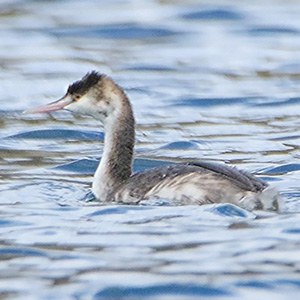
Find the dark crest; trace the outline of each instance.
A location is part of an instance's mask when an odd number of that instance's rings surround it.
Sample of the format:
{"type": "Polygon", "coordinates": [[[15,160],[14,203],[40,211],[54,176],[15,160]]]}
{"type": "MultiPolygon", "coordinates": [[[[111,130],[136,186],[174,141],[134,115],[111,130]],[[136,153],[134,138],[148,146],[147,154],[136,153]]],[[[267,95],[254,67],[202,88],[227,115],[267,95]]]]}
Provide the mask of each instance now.
{"type": "Polygon", "coordinates": [[[90,71],[92,72],[87,73],[83,78],[73,83],[74,84],[69,85],[68,90],[67,92],[71,94],[77,94],[82,95],[86,93],[90,88],[96,84],[97,84],[101,77],[101,76],[102,75],[95,71],[90,71]]]}

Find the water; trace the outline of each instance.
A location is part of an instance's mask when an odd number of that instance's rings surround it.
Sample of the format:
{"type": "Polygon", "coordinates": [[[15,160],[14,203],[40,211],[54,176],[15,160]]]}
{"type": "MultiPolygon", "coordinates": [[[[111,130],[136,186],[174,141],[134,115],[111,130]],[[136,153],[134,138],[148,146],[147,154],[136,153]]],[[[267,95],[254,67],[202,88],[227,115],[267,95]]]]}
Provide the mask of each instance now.
{"type": "Polygon", "coordinates": [[[0,299],[268,299],[296,299],[300,293],[300,260],[299,249],[300,219],[300,164],[299,160],[300,134],[299,108],[300,96],[300,65],[299,61],[300,5],[297,1],[189,1],[92,1],[47,1],[3,0],[0,5],[0,99],[1,103],[0,120],[0,299]],[[230,204],[176,207],[151,205],[135,206],[100,205],[89,200],[91,178],[103,149],[103,129],[96,121],[64,112],[40,115],[22,115],[24,109],[52,101],[63,95],[67,85],[93,69],[109,74],[125,89],[132,102],[137,122],[137,140],[134,167],[136,171],[170,162],[197,160],[223,161],[258,174],[279,189],[285,202],[284,213],[248,212],[230,204]]]}

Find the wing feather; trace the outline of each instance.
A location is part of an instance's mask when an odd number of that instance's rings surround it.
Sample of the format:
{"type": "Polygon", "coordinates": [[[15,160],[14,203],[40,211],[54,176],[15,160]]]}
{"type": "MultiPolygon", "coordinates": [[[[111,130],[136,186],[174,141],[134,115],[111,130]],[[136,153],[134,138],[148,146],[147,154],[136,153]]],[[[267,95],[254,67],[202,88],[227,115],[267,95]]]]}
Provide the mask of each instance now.
{"type": "Polygon", "coordinates": [[[217,177],[216,178],[227,180],[235,186],[245,191],[258,192],[266,188],[269,184],[245,171],[242,171],[236,168],[224,164],[220,164],[212,162],[190,162],[188,163],[183,163],[160,166],[133,174],[121,187],[117,194],[122,195],[120,194],[126,193],[131,198],[137,199],[142,199],[146,193],[166,179],[171,179],[181,175],[191,174],[193,173],[206,175],[210,174],[217,177]]]}
{"type": "Polygon", "coordinates": [[[187,165],[197,166],[217,173],[227,178],[234,183],[239,187],[243,189],[255,192],[261,191],[266,188],[268,184],[259,178],[253,175],[246,171],[237,169],[236,167],[232,167],[225,164],[221,164],[212,162],[201,162],[191,162],[187,165]]]}

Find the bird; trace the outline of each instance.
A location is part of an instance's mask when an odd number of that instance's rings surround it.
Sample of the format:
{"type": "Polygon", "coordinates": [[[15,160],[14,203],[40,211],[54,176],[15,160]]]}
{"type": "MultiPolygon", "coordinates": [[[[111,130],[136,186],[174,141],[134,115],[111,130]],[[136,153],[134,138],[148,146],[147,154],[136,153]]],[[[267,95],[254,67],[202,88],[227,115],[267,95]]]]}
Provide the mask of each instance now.
{"type": "Polygon", "coordinates": [[[132,164],[135,140],[135,121],[132,107],[124,89],[120,86],[110,77],[97,71],[90,71],[80,79],[69,85],[67,91],[63,97],[51,103],[26,110],[25,113],[45,113],[64,109],[80,115],[90,116],[102,123],[105,132],[103,154],[93,178],[92,191],[98,201],[108,203],[132,204],[137,205],[155,200],[159,202],[164,200],[170,205],[199,205],[217,203],[230,203],[250,211],[255,210],[278,210],[282,204],[280,194],[264,180],[248,172],[226,164],[204,161],[173,163],[144,170],[136,173],[132,173],[132,164]]]}

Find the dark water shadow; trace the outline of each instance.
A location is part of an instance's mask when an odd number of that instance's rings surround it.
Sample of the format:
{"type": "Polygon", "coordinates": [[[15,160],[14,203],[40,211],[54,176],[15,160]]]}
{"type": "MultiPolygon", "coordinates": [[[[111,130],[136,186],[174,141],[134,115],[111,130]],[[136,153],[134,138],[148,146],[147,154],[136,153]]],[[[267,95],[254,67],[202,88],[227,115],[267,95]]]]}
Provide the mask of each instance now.
{"type": "Polygon", "coordinates": [[[298,29],[286,26],[279,26],[275,25],[271,26],[252,26],[245,30],[247,31],[242,33],[247,33],[253,36],[265,36],[270,35],[274,36],[279,35],[298,35],[300,32],[298,29]]]}
{"type": "Polygon", "coordinates": [[[211,20],[215,21],[217,20],[234,21],[239,21],[245,18],[245,16],[240,12],[231,8],[220,8],[206,9],[202,9],[194,8],[193,11],[182,14],[181,17],[185,19],[192,20],[203,20],[207,21],[211,20]]]}
{"type": "Polygon", "coordinates": [[[292,163],[290,164],[285,164],[280,166],[272,167],[268,168],[263,170],[263,174],[285,174],[289,172],[298,171],[300,170],[300,164],[296,163],[292,163]]]}
{"type": "Polygon", "coordinates": [[[124,287],[118,286],[105,288],[98,292],[94,295],[93,299],[139,299],[139,297],[169,296],[173,295],[179,297],[191,296],[196,297],[204,296],[208,297],[219,296],[229,296],[231,293],[224,289],[211,286],[205,285],[186,283],[178,284],[180,283],[168,283],[162,284],[153,285],[138,287],[124,287]]]}
{"type": "Polygon", "coordinates": [[[300,97],[289,98],[285,99],[277,99],[266,97],[259,97],[251,96],[249,97],[230,97],[214,98],[182,97],[181,98],[172,100],[171,105],[174,106],[200,107],[210,107],[219,106],[238,105],[236,104],[254,107],[267,107],[282,106],[300,104],[300,97]]]}
{"type": "MultiPolygon", "coordinates": [[[[83,158],[85,159],[80,159],[72,162],[70,163],[62,164],[54,167],[51,169],[56,169],[65,171],[78,173],[85,174],[93,174],[96,170],[97,167],[99,163],[99,160],[94,158],[83,158]]],[[[157,160],[151,159],[137,158],[133,160],[133,172],[139,172],[149,168],[160,166],[173,163],[172,161],[157,160]]]]}
{"type": "Polygon", "coordinates": [[[93,25],[71,26],[65,26],[50,28],[43,29],[44,32],[58,37],[71,37],[94,38],[119,39],[132,39],[155,38],[167,37],[177,35],[180,33],[170,29],[157,26],[151,26],[143,25],[132,23],[120,23],[122,24],[102,25],[93,25]]]}
{"type": "Polygon", "coordinates": [[[69,139],[80,140],[103,140],[104,138],[104,134],[103,132],[93,131],[75,130],[63,129],[46,129],[44,130],[38,130],[23,132],[13,135],[6,137],[6,139],[66,139],[71,140],[69,139]]]}
{"type": "Polygon", "coordinates": [[[243,97],[213,98],[209,98],[187,97],[181,97],[181,98],[173,100],[171,105],[178,106],[199,107],[208,107],[224,105],[241,104],[251,105],[256,101],[259,99],[256,97],[243,97]]]}

